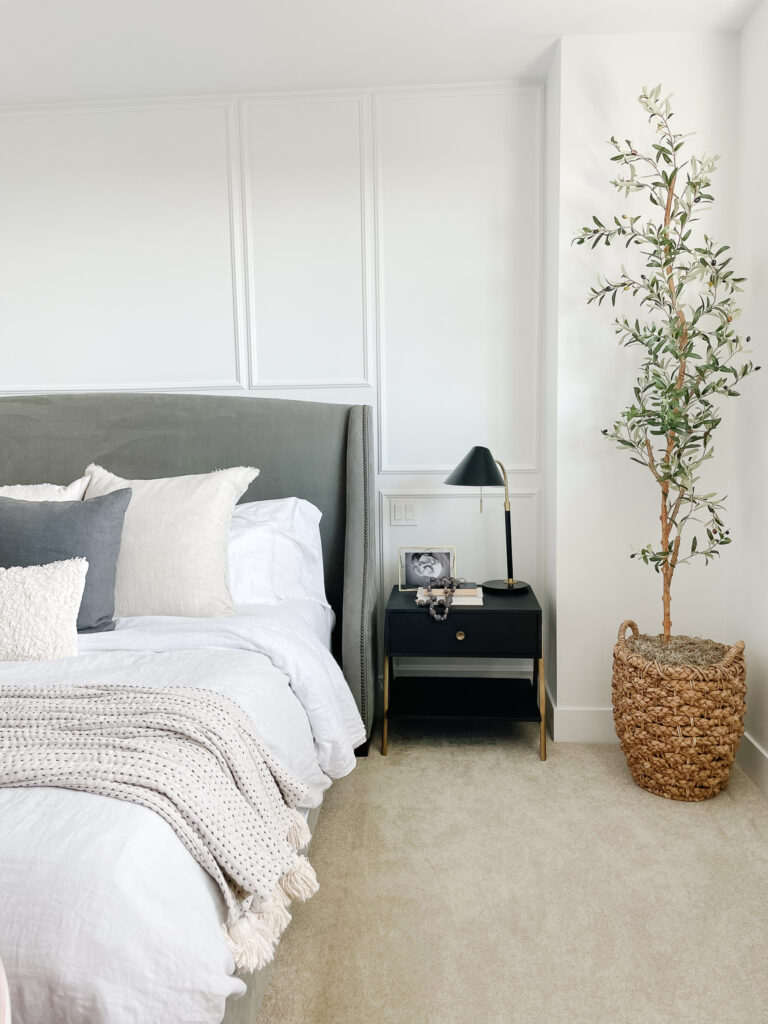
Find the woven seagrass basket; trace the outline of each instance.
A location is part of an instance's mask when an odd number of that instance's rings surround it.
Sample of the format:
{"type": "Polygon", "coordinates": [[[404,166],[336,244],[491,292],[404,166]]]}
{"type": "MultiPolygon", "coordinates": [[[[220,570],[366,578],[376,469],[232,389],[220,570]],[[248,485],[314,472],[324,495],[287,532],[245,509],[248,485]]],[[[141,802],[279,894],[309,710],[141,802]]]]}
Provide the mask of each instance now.
{"type": "Polygon", "coordinates": [[[638,626],[627,619],[620,627],[613,660],[613,704],[615,728],[633,778],[638,785],[659,796],[682,801],[699,801],[711,798],[725,789],[743,728],[746,667],[743,641],[733,645],[722,660],[714,665],[664,665],[632,652],[626,642],[627,628],[639,637],[638,626]]]}

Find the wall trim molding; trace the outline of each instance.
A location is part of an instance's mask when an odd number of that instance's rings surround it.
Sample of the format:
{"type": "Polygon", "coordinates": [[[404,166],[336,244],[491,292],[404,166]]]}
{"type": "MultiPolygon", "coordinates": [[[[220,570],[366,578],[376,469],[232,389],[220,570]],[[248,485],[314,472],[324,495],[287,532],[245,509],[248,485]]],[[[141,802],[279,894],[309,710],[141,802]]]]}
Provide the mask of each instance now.
{"type": "Polygon", "coordinates": [[[253,391],[295,389],[314,389],[372,387],[371,368],[375,317],[371,293],[372,265],[371,161],[370,94],[365,90],[339,90],[313,94],[308,92],[245,95],[237,98],[239,115],[240,176],[242,193],[242,226],[244,242],[245,304],[248,363],[248,388],[253,391]],[[250,173],[247,114],[254,107],[327,104],[332,103],[356,103],[358,118],[358,149],[360,192],[360,242],[362,309],[361,337],[363,374],[358,378],[261,379],[258,372],[258,351],[257,304],[254,288],[253,247],[253,222],[248,185],[250,173]]]}
{"type": "MultiPolygon", "coordinates": [[[[414,84],[359,88],[190,94],[183,96],[128,97],[92,100],[0,105],[0,118],[178,110],[220,109],[225,116],[232,288],[232,324],[235,372],[233,380],[98,383],[88,386],[91,391],[266,391],[376,388],[377,448],[380,474],[410,476],[450,472],[451,466],[397,466],[384,463],[382,363],[381,280],[378,196],[378,149],[376,137],[376,107],[378,100],[435,97],[526,95],[538,96],[536,130],[540,141],[534,157],[541,169],[543,83],[501,79],[461,83],[414,84]],[[358,104],[361,196],[361,254],[363,301],[362,341],[363,374],[361,378],[274,380],[259,380],[255,360],[255,345],[248,250],[247,167],[245,113],[250,106],[306,103],[331,103],[343,101],[358,104]]],[[[531,474],[539,472],[541,437],[541,315],[536,334],[538,402],[534,426],[534,463],[517,464],[504,460],[510,474],[531,474]]],[[[82,390],[81,386],[37,385],[33,387],[3,387],[2,394],[70,393],[82,390]]],[[[537,184],[536,202],[542,227],[541,190],[537,184]]]]}
{"type": "Polygon", "coordinates": [[[603,743],[619,743],[615,732],[612,707],[568,706],[552,704],[552,725],[553,739],[558,742],[603,743]]]}
{"type": "MultiPolygon", "coordinates": [[[[457,465],[430,464],[432,465],[408,466],[409,467],[389,465],[385,468],[380,469],[379,474],[384,476],[431,475],[449,474],[457,465]]],[[[516,464],[501,457],[501,459],[509,475],[537,474],[541,471],[537,465],[528,465],[516,464]]]]}
{"type": "Polygon", "coordinates": [[[232,280],[232,312],[234,331],[236,377],[239,388],[246,389],[248,380],[248,343],[246,311],[244,298],[246,284],[244,258],[244,240],[242,214],[242,177],[240,171],[241,155],[240,151],[241,143],[236,104],[231,100],[227,105],[226,123],[227,141],[228,195],[230,226],[230,253],[232,280]]]}
{"type": "Polygon", "coordinates": [[[198,381],[200,382],[164,383],[152,383],[90,384],[85,389],[82,385],[76,386],[46,385],[42,384],[33,387],[0,387],[0,395],[76,394],[101,393],[166,393],[187,392],[196,393],[210,391],[233,391],[241,393],[247,391],[247,386],[236,381],[224,382],[198,381]]]}
{"type": "Polygon", "coordinates": [[[363,379],[330,379],[282,380],[257,381],[251,380],[246,386],[249,391],[258,392],[271,390],[302,389],[320,389],[366,387],[372,387],[371,381],[363,379]]]}
{"type": "Polygon", "coordinates": [[[59,103],[0,105],[0,117],[15,117],[124,112],[142,112],[148,109],[197,109],[233,106],[236,97],[231,94],[199,94],[195,95],[123,98],[110,100],[63,101],[59,103]]]}
{"type": "Polygon", "coordinates": [[[743,735],[736,758],[736,762],[744,771],[765,796],[768,797],[768,752],[750,732],[746,731],[743,735]]]}
{"type": "Polygon", "coordinates": [[[23,102],[0,104],[0,116],[10,115],[45,114],[61,111],[83,112],[140,109],[148,105],[176,107],[235,102],[269,101],[291,103],[303,99],[332,102],[338,98],[395,94],[428,94],[432,92],[461,95],[468,92],[489,93],[522,93],[543,92],[544,82],[512,79],[493,79],[481,81],[432,83],[428,84],[412,83],[403,85],[313,89],[302,88],[291,90],[232,91],[221,93],[190,93],[179,96],[162,94],[146,97],[119,97],[102,99],[23,102]]]}
{"type": "Polygon", "coordinates": [[[543,318],[544,301],[543,294],[544,212],[543,203],[544,149],[543,112],[544,84],[490,81],[476,83],[376,88],[370,90],[372,101],[371,117],[373,162],[373,232],[375,243],[375,290],[376,320],[375,345],[377,398],[376,407],[378,475],[394,476],[448,473],[455,467],[436,464],[428,466],[400,466],[389,463],[386,450],[386,404],[384,400],[386,373],[383,297],[385,290],[382,265],[381,201],[382,187],[381,149],[377,113],[381,100],[421,97],[434,98],[458,98],[468,95],[486,96],[533,95],[538,98],[536,106],[535,192],[534,201],[537,210],[536,255],[536,286],[538,293],[537,321],[535,335],[535,379],[532,386],[536,396],[536,406],[533,421],[533,462],[517,463],[511,460],[502,459],[509,475],[540,473],[542,444],[543,318]]]}
{"type": "MultiPolygon", "coordinates": [[[[561,706],[552,703],[548,693],[548,711],[553,728],[553,738],[557,742],[606,743],[619,743],[614,728],[612,707],[587,707],[561,706]]],[[[743,735],[735,761],[767,798],[768,796],[768,752],[748,730],[743,735]]]]}
{"type": "Polygon", "coordinates": [[[538,166],[535,200],[538,212],[539,230],[536,240],[538,251],[538,258],[536,262],[536,285],[538,297],[537,329],[536,334],[536,404],[537,414],[535,444],[535,461],[537,470],[546,471],[544,460],[544,438],[545,434],[544,419],[545,398],[544,394],[545,362],[546,300],[547,296],[546,279],[546,267],[547,241],[545,236],[547,211],[545,206],[546,144],[546,124],[545,119],[546,85],[538,89],[537,122],[538,145],[536,155],[538,166]]]}
{"type": "MultiPolygon", "coordinates": [[[[79,116],[103,113],[143,113],[156,111],[221,110],[224,115],[230,262],[233,348],[235,375],[234,380],[218,381],[176,381],[132,383],[89,383],[88,392],[153,392],[247,390],[245,321],[243,313],[243,272],[241,222],[236,212],[240,209],[239,143],[235,101],[229,96],[199,96],[194,97],[133,99],[127,100],[70,102],[0,107],[0,118],[17,118],[33,116],[79,116]]],[[[34,388],[2,386],[0,394],[57,394],[82,393],[82,386],[66,386],[50,384],[36,384],[34,388]]]]}

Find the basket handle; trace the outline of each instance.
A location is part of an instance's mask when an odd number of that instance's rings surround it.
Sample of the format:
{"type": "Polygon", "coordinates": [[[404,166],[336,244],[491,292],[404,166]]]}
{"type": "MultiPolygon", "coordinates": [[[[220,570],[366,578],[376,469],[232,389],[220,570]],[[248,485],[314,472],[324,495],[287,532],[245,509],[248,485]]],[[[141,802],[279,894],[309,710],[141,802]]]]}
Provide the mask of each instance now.
{"type": "Polygon", "coordinates": [[[745,644],[743,641],[739,641],[731,647],[721,662],[721,667],[729,667],[735,659],[742,654],[745,648],[745,644]]]}
{"type": "Polygon", "coordinates": [[[639,637],[639,630],[637,624],[632,620],[625,620],[618,629],[618,641],[621,643],[625,643],[627,629],[631,629],[632,633],[635,638],[639,637]]]}

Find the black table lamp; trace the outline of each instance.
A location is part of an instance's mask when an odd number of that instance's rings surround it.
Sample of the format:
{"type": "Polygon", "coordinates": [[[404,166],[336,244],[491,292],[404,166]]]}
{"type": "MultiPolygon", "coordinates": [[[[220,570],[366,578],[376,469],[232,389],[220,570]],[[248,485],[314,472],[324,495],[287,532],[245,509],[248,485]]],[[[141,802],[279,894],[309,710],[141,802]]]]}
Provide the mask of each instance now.
{"type": "Polygon", "coordinates": [[[504,594],[520,594],[529,591],[529,585],[522,581],[514,579],[511,534],[510,507],[507,473],[502,463],[494,459],[489,449],[481,446],[474,446],[445,480],[445,484],[480,487],[495,486],[505,486],[505,525],[507,572],[507,579],[487,581],[482,584],[483,589],[490,592],[504,594]]]}

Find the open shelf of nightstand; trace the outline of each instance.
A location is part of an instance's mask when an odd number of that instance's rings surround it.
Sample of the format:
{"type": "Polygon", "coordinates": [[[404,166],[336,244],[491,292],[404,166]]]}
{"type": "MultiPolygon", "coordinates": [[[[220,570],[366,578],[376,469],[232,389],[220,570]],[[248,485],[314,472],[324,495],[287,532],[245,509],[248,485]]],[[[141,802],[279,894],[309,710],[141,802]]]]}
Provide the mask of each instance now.
{"type": "Polygon", "coordinates": [[[391,682],[389,717],[439,717],[508,718],[518,721],[539,723],[541,719],[533,681],[523,678],[498,678],[415,676],[399,676],[391,682]]]}

